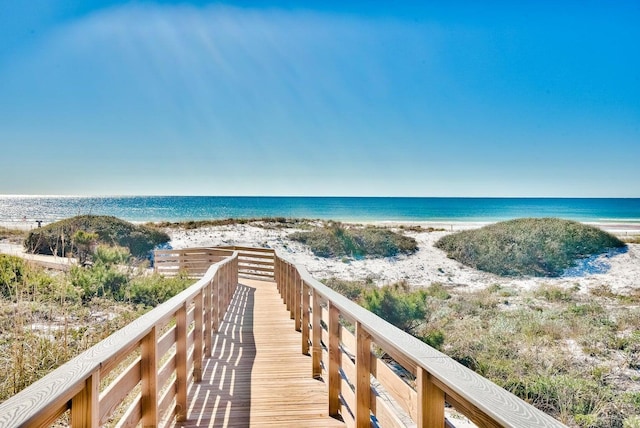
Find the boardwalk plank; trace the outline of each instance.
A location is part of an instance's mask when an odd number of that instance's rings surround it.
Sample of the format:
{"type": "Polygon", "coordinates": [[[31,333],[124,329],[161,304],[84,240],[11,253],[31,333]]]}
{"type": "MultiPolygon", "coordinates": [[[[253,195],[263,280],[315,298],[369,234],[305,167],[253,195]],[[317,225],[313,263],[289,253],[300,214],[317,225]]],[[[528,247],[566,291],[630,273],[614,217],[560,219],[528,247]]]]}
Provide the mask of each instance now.
{"type": "Polygon", "coordinates": [[[192,386],[189,392],[189,409],[186,421],[178,422],[173,426],[186,428],[197,427],[343,427],[344,423],[328,416],[327,392],[325,384],[311,377],[311,358],[300,353],[301,334],[294,329],[294,322],[277,292],[275,284],[271,282],[243,279],[237,289],[232,302],[218,333],[213,340],[212,357],[203,361],[203,381],[192,386]]]}

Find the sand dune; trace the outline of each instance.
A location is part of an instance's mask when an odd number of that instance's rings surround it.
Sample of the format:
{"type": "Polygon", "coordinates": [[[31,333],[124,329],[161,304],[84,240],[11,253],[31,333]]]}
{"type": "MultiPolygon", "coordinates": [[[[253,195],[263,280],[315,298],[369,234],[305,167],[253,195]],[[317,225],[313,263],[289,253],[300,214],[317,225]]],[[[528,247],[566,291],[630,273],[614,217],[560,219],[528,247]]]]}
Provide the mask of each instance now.
{"type": "MultiPolygon", "coordinates": [[[[240,245],[260,246],[274,248],[294,262],[302,264],[317,278],[337,277],[344,279],[361,279],[370,278],[379,285],[405,280],[412,286],[422,286],[437,282],[469,290],[475,290],[495,284],[529,290],[543,283],[568,287],[579,286],[582,291],[605,285],[618,293],[626,293],[640,289],[640,244],[630,244],[626,251],[613,253],[595,258],[566,276],[559,278],[530,278],[516,279],[504,278],[472,269],[446,257],[442,251],[433,247],[433,243],[446,234],[459,230],[480,227],[481,223],[433,223],[429,226],[447,229],[446,231],[428,232],[402,232],[417,239],[419,250],[415,255],[378,259],[353,260],[327,259],[314,256],[304,245],[286,239],[295,229],[270,229],[248,224],[200,228],[191,230],[167,230],[172,237],[171,244],[174,248],[201,246],[240,245]]],[[[604,226],[603,228],[618,234],[638,233],[636,224],[604,226]]],[[[391,228],[400,224],[383,223],[391,228]]]]}

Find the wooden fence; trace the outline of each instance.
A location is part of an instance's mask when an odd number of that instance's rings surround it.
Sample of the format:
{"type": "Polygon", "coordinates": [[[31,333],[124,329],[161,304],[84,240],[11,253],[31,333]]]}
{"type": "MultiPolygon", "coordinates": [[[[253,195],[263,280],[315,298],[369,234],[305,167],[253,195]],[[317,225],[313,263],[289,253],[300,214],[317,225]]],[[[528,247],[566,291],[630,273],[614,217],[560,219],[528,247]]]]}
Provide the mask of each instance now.
{"type": "Polygon", "coordinates": [[[277,255],[275,268],[278,287],[297,329],[301,334],[301,352],[311,355],[311,376],[323,379],[327,386],[329,415],[342,417],[348,426],[369,427],[375,424],[384,427],[405,427],[407,416],[417,427],[448,427],[456,425],[445,418],[445,406],[451,406],[481,427],[564,427],[561,423],[452,359],[392,325],[317,281],[305,269],[277,255]]]}
{"type": "Polygon", "coordinates": [[[230,256],[233,252],[233,250],[220,249],[216,248],[188,248],[190,249],[170,250],[154,250],[154,271],[166,276],[172,276],[183,273],[191,277],[202,277],[212,264],[216,263],[230,256]]]}
{"type": "Polygon", "coordinates": [[[237,285],[238,252],[228,252],[228,257],[209,267],[201,279],[184,291],[136,320],[41,379],[0,405],[0,427],[49,426],[61,417],[67,418],[73,427],[97,427],[109,422],[118,427],[130,427],[141,423],[144,427],[161,426],[183,418],[188,407],[187,392],[190,382],[200,381],[203,358],[209,356],[212,349],[212,335],[216,332],[237,285]]]}
{"type": "Polygon", "coordinates": [[[211,264],[223,259],[235,251],[238,252],[238,274],[243,277],[250,277],[258,279],[273,280],[274,276],[275,254],[273,249],[232,246],[225,247],[195,248],[172,250],[154,250],[154,267],[155,271],[164,275],[175,275],[181,272],[194,277],[201,276],[211,264]]]}

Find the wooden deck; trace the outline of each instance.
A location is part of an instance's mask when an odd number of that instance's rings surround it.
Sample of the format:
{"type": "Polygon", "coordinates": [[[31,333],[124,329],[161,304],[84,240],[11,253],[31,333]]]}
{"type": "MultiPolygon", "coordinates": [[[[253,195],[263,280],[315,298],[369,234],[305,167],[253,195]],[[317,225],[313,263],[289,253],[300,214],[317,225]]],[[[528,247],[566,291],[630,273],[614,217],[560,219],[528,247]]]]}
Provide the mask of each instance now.
{"type": "Polygon", "coordinates": [[[203,362],[203,382],[194,384],[189,392],[189,407],[186,421],[176,423],[174,427],[262,427],[269,426],[286,427],[330,427],[345,426],[342,422],[328,416],[328,401],[325,383],[312,378],[311,357],[301,354],[301,334],[294,329],[294,323],[278,293],[275,283],[240,279],[240,283],[224,319],[214,340],[212,357],[203,362]]]}

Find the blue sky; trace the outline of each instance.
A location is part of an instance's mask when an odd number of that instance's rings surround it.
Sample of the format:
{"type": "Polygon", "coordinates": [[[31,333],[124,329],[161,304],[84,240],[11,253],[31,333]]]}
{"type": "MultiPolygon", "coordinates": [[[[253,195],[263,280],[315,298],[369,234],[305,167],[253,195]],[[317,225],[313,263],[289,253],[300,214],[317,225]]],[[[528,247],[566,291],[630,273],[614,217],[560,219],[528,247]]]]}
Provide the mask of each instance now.
{"type": "Polygon", "coordinates": [[[300,195],[409,196],[551,196],[640,197],[640,1],[345,2],[259,1],[230,2],[0,0],[0,194],[300,195]]]}

